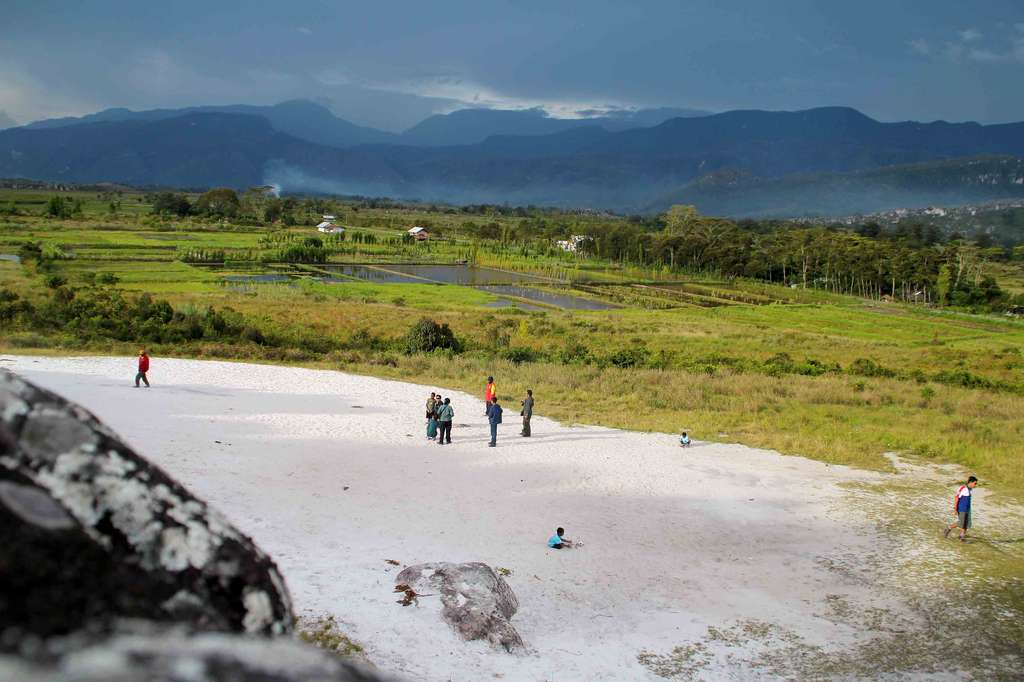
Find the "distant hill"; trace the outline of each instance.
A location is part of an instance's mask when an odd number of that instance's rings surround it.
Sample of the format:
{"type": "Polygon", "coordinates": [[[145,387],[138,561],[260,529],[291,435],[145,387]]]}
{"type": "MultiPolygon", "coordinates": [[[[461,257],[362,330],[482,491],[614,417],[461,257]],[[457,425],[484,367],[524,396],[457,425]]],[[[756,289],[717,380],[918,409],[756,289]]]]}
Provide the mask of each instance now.
{"type": "Polygon", "coordinates": [[[850,213],[865,213],[893,208],[915,208],[969,204],[1014,198],[1024,199],[1024,160],[1012,157],[974,157],[961,159],[892,166],[846,173],[818,173],[796,174],[775,178],[760,178],[730,171],[709,174],[664,195],[646,207],[646,211],[661,211],[676,203],[695,204],[708,213],[736,216],[786,217],[840,216],[850,213]]]}
{"type": "Polygon", "coordinates": [[[708,116],[708,112],[687,109],[660,108],[620,112],[610,115],[571,119],[550,118],[542,109],[516,110],[469,109],[431,116],[402,134],[402,143],[411,145],[442,146],[477,144],[493,136],[530,136],[547,135],[585,127],[590,128],[596,127],[613,132],[634,128],[654,126],[674,117],[708,116]]]}
{"type": "MultiPolygon", "coordinates": [[[[253,115],[265,118],[274,129],[310,142],[342,148],[368,144],[398,144],[416,146],[443,146],[476,144],[494,135],[545,135],[583,127],[597,126],[612,132],[643,126],[656,125],[674,116],[691,116],[706,113],[694,110],[665,108],[618,112],[614,116],[580,119],[553,119],[541,110],[512,111],[508,110],[468,109],[430,117],[401,135],[354,124],[336,116],[325,106],[306,100],[292,100],[269,106],[245,105],[216,105],[135,111],[124,108],[112,108],[79,117],[68,117],[36,121],[24,127],[32,129],[52,129],[87,123],[164,120],[194,113],[227,113],[253,115]]],[[[0,129],[15,125],[4,126],[3,112],[0,112],[0,129]]]]}
{"type": "Polygon", "coordinates": [[[99,120],[54,126],[36,125],[0,131],[0,176],[83,183],[100,182],[191,187],[277,183],[285,190],[387,196],[456,202],[534,204],[604,208],[633,212],[660,210],[674,202],[694,203],[705,212],[735,215],[845,214],[922,203],[948,204],[1024,195],[1024,124],[881,123],[845,107],[791,112],[738,111],[695,118],[673,118],[654,127],[612,131],[591,122],[547,135],[493,135],[476,144],[433,146],[378,142],[341,148],[280,130],[329,112],[317,105],[287,103],[274,107],[276,124],[263,112],[249,113],[197,110],[170,116],[145,111],[127,119],[99,120]]]}
{"type": "Polygon", "coordinates": [[[4,110],[0,110],[0,130],[8,128],[15,127],[17,124],[14,119],[9,116],[4,110]]]}
{"type": "Polygon", "coordinates": [[[339,147],[397,142],[398,138],[395,134],[353,124],[337,117],[327,107],[305,100],[293,100],[270,106],[244,105],[217,105],[137,111],[121,108],[113,108],[80,117],[41,120],[24,126],[30,129],[52,129],[87,123],[127,121],[153,121],[170,119],[193,113],[214,113],[243,114],[262,117],[276,130],[310,142],[339,147]]]}

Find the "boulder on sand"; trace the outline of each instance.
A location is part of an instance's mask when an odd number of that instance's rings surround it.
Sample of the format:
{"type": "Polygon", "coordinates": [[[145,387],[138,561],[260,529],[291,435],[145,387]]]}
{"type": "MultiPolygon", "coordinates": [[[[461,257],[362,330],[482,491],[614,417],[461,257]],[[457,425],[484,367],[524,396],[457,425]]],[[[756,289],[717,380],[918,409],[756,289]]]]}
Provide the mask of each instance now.
{"type": "Polygon", "coordinates": [[[465,640],[483,639],[510,652],[520,651],[526,647],[522,638],[509,621],[518,608],[518,600],[507,582],[485,563],[455,563],[441,562],[413,565],[401,571],[396,578],[396,585],[405,586],[422,595],[434,593],[440,596],[442,619],[449,623],[465,640]]]}
{"type": "Polygon", "coordinates": [[[85,410],[4,370],[0,370],[0,548],[0,650],[14,651],[28,635],[44,638],[79,631],[104,632],[118,619],[129,618],[185,623],[196,629],[278,635],[293,630],[293,616],[287,588],[273,561],[220,515],[134,451],[85,410]]]}

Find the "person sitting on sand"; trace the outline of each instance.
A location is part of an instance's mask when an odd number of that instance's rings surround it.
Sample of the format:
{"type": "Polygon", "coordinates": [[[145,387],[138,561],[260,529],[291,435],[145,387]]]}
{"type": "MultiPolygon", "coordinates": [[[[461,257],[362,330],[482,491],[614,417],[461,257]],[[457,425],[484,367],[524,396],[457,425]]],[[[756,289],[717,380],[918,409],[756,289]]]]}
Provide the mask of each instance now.
{"type": "Polygon", "coordinates": [[[971,508],[972,490],[978,485],[978,479],[972,475],[968,479],[966,484],[959,487],[955,496],[954,509],[954,513],[958,520],[944,530],[944,537],[948,537],[951,532],[954,528],[960,528],[959,537],[960,540],[966,542],[967,531],[971,526],[971,508]]]}
{"type": "Polygon", "coordinates": [[[564,547],[573,547],[573,541],[564,537],[564,529],[560,527],[556,529],[556,534],[549,538],[548,543],[548,548],[561,549],[564,547]]]}
{"type": "Polygon", "coordinates": [[[680,443],[681,447],[690,447],[691,441],[686,431],[682,431],[680,438],[680,443]]]}
{"type": "Polygon", "coordinates": [[[139,352],[138,363],[138,371],[135,380],[135,387],[139,387],[140,380],[145,383],[145,387],[150,387],[147,376],[150,363],[149,357],[145,349],[141,349],[139,352]]]}

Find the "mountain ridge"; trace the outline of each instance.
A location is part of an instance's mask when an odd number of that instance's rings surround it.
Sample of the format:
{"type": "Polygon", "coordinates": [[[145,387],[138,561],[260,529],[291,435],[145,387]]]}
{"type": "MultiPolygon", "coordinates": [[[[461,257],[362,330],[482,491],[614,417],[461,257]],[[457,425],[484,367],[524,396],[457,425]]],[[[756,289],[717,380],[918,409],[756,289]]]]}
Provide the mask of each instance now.
{"type": "Polygon", "coordinates": [[[386,196],[464,203],[510,203],[607,208],[633,212],[661,210],[666,201],[696,203],[700,209],[732,214],[779,210],[780,206],[795,212],[886,208],[889,201],[912,201],[918,189],[931,200],[1024,195],[1024,177],[988,168],[993,184],[990,188],[946,169],[940,179],[912,166],[990,156],[1024,157],[1024,123],[994,125],[907,122],[881,123],[850,108],[829,107],[795,112],[736,111],[704,117],[671,119],[656,126],[613,132],[592,124],[537,136],[490,136],[481,143],[438,147],[388,143],[364,144],[341,148],[320,144],[278,130],[264,115],[198,110],[180,116],[97,121],[48,128],[30,126],[0,131],[0,176],[87,183],[94,182],[196,187],[220,185],[239,187],[273,183],[287,191],[386,196]],[[922,179],[901,189],[897,175],[922,179]],[[828,200],[816,198],[814,187],[827,188],[828,200]],[[893,167],[897,176],[872,171],[893,167]]]}

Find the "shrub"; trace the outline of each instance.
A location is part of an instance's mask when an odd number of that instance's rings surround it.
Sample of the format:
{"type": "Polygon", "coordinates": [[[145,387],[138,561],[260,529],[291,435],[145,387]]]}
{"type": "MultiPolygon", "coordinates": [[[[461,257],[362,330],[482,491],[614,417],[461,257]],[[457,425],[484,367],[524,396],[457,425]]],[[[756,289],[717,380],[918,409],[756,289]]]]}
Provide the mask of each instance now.
{"type": "Polygon", "coordinates": [[[51,289],[56,289],[67,284],[67,279],[63,276],[55,274],[46,277],[45,282],[46,286],[51,289]]]}
{"type": "Polygon", "coordinates": [[[462,345],[447,324],[440,324],[428,318],[423,318],[412,327],[406,335],[405,342],[407,353],[426,352],[431,352],[439,349],[450,350],[457,353],[462,351],[462,345]]]}
{"type": "Polygon", "coordinates": [[[7,289],[0,289],[0,321],[9,322],[20,316],[31,314],[33,310],[32,306],[28,301],[22,300],[18,294],[7,289]]]}
{"type": "Polygon", "coordinates": [[[649,352],[646,348],[638,347],[633,348],[626,348],[618,350],[608,356],[608,362],[614,366],[622,368],[643,367],[648,363],[650,356],[649,352]]]}
{"type": "Polygon", "coordinates": [[[20,259],[23,263],[32,262],[39,262],[42,258],[42,246],[37,242],[26,242],[20,246],[18,253],[20,259]]]}
{"type": "Polygon", "coordinates": [[[261,345],[265,343],[266,339],[263,333],[257,328],[248,324],[241,331],[240,336],[245,340],[261,345]]]}
{"type": "Polygon", "coordinates": [[[591,353],[588,347],[580,343],[572,343],[558,350],[557,359],[564,364],[589,364],[593,359],[591,353]]]}
{"type": "Polygon", "coordinates": [[[538,359],[540,354],[532,348],[518,347],[516,348],[508,348],[501,354],[505,359],[517,364],[525,362],[533,362],[538,359]]]}
{"type": "Polygon", "coordinates": [[[99,284],[108,285],[113,285],[117,284],[121,279],[114,274],[107,272],[97,274],[95,281],[99,284]]]}
{"type": "Polygon", "coordinates": [[[896,377],[895,371],[880,365],[873,360],[862,358],[858,358],[850,366],[848,372],[854,375],[869,377],[896,377]]]}

